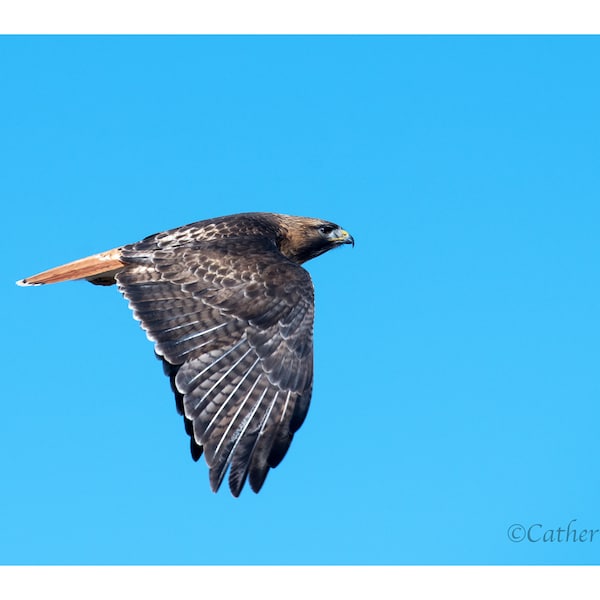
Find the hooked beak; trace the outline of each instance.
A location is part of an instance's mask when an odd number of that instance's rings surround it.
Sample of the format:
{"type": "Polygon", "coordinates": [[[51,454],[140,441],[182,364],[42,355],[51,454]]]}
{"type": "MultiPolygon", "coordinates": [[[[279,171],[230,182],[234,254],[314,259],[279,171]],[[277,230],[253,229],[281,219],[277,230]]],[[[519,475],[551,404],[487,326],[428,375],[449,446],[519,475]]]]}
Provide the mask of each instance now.
{"type": "Polygon", "coordinates": [[[341,244],[351,244],[354,248],[354,239],[347,231],[340,228],[332,233],[334,234],[333,240],[341,244]]]}

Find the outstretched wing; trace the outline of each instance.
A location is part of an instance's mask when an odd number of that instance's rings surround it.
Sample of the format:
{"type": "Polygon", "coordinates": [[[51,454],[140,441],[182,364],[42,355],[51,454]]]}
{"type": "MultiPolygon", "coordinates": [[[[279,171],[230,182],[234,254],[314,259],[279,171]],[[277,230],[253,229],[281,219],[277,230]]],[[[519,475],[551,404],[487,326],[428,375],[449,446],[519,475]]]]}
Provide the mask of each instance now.
{"type": "Polygon", "coordinates": [[[225,240],[180,240],[154,236],[122,249],[121,258],[129,266],[116,275],[118,286],[146,332],[171,379],[178,406],[186,421],[186,429],[192,438],[192,455],[197,460],[203,452],[210,470],[211,488],[217,491],[229,467],[229,485],[234,496],[238,496],[247,478],[255,493],[260,490],[270,468],[277,466],[287,452],[294,433],[301,425],[307,413],[312,390],[313,366],[313,344],[312,337],[314,313],[313,288],[309,274],[301,267],[282,256],[272,242],[260,237],[230,237],[225,240]]]}

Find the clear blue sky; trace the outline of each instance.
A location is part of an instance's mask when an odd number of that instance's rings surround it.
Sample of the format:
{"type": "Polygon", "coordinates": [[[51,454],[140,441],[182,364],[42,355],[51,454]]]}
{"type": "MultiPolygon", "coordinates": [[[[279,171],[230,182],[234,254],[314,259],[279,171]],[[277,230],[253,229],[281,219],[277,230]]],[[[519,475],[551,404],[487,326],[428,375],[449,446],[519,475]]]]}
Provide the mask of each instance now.
{"type": "Polygon", "coordinates": [[[506,532],[515,523],[537,535],[557,528],[600,529],[600,304],[598,223],[600,219],[600,39],[596,37],[99,37],[38,38],[0,37],[0,196],[3,202],[2,298],[4,317],[0,435],[0,564],[597,564],[600,542],[512,542],[506,532]],[[76,283],[22,290],[13,281],[57,264],[137,240],[156,231],[223,214],[256,210],[323,217],[340,223],[354,235],[357,247],[339,249],[308,264],[316,287],[315,384],[311,411],[283,463],[270,474],[259,496],[246,489],[239,499],[209,490],[206,464],[193,462],[168,383],[151,347],[117,290],[76,283]]]}

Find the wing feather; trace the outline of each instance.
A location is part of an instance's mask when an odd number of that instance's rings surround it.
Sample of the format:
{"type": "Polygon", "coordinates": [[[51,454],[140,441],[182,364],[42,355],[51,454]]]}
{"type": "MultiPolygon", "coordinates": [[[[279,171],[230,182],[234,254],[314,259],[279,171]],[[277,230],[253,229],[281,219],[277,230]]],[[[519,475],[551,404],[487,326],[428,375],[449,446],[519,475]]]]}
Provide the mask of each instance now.
{"type": "MultiPolygon", "coordinates": [[[[265,435],[268,430],[273,428],[273,424],[268,428],[268,423],[273,423],[271,416],[275,407],[279,395],[279,391],[277,391],[261,419],[260,428],[255,428],[252,434],[245,436],[238,450],[233,457],[230,476],[230,488],[234,496],[237,490],[241,490],[246,480],[249,471],[255,463],[255,452],[261,440],[269,440],[272,436],[265,435]]],[[[286,405],[291,393],[292,392],[288,391],[286,397],[286,405]]]]}
{"type": "Polygon", "coordinates": [[[223,242],[215,237],[209,243],[187,230],[185,236],[160,234],[122,249],[122,259],[130,266],[116,275],[118,285],[150,339],[155,343],[155,352],[163,361],[191,439],[192,456],[197,460],[203,453],[210,470],[210,484],[216,492],[228,471],[231,492],[237,497],[248,478],[253,491],[259,491],[270,469],[278,464],[286,453],[294,433],[306,414],[312,387],[312,331],[314,314],[312,281],[303,268],[283,257],[272,243],[263,237],[249,238],[230,237],[223,242]]]}

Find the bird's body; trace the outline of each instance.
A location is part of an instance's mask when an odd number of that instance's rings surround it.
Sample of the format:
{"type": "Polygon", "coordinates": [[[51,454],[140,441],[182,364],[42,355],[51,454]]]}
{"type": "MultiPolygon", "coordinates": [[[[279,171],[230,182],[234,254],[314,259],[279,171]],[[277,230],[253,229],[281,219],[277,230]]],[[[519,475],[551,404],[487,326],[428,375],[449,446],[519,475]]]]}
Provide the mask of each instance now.
{"type": "Polygon", "coordinates": [[[198,222],[150,236],[141,241],[79,260],[20,281],[19,285],[38,285],[82,278],[101,285],[117,284],[152,342],[171,382],[179,411],[183,414],[195,461],[204,453],[209,466],[211,487],[216,492],[229,468],[229,484],[234,497],[239,495],[247,477],[255,493],[261,489],[269,469],[279,464],[306,415],[312,393],[314,290],[308,272],[299,265],[341,244],[353,243],[353,237],[333,223],[316,219],[267,213],[244,213],[198,222]]]}

